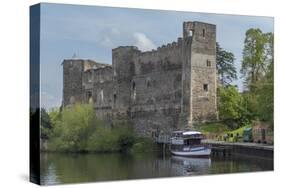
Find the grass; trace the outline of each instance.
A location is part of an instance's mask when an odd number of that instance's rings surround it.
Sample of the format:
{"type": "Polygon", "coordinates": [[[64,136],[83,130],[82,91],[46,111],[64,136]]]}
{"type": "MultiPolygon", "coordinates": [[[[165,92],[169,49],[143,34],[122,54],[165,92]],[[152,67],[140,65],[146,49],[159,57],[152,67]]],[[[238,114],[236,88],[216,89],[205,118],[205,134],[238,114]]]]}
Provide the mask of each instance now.
{"type": "Polygon", "coordinates": [[[236,141],[241,141],[241,140],[243,136],[244,129],[252,127],[250,126],[252,125],[248,125],[241,127],[235,130],[227,132],[228,135],[232,135],[232,137],[229,137],[227,141],[233,142],[236,141]],[[238,135],[238,139],[237,137],[238,135]]]}
{"type": "Polygon", "coordinates": [[[247,128],[251,127],[251,125],[247,125],[234,130],[232,130],[225,124],[221,122],[213,122],[211,123],[206,123],[200,124],[196,126],[198,130],[202,132],[205,136],[206,134],[207,139],[220,140],[224,140],[224,136],[227,135],[229,135],[226,140],[227,141],[232,142],[237,141],[241,141],[243,134],[244,129],[247,128]],[[238,137],[238,139],[236,135],[240,135],[238,137]],[[230,136],[231,134],[232,136],[232,137],[230,136]]]}
{"type": "Polygon", "coordinates": [[[220,122],[213,122],[211,123],[205,123],[197,125],[196,127],[198,127],[198,130],[205,134],[212,133],[217,133],[215,134],[224,133],[226,132],[231,130],[230,129],[227,125],[220,122]]]}

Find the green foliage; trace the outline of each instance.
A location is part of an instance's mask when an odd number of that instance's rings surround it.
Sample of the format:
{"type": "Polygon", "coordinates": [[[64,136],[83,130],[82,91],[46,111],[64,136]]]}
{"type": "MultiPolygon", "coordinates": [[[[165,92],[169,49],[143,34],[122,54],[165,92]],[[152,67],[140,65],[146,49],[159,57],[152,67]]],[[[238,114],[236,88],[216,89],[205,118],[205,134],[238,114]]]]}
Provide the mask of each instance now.
{"type": "Polygon", "coordinates": [[[231,129],[234,129],[245,125],[246,124],[250,123],[254,116],[254,114],[252,110],[256,100],[248,94],[240,94],[235,86],[229,86],[227,87],[220,87],[219,90],[219,113],[220,119],[226,123],[231,129]]]}
{"type": "Polygon", "coordinates": [[[42,108],[40,114],[41,121],[40,126],[40,137],[43,139],[48,139],[50,135],[52,130],[52,126],[50,118],[48,114],[44,108],[42,108]]]}
{"type": "Polygon", "coordinates": [[[240,109],[242,105],[243,100],[237,89],[233,86],[228,86],[230,87],[220,87],[219,90],[219,95],[220,99],[219,106],[219,115],[221,119],[237,119],[241,116],[240,112],[241,113],[240,109]]]}
{"type": "Polygon", "coordinates": [[[248,30],[247,29],[246,36],[244,43],[243,56],[242,67],[240,71],[243,76],[245,79],[245,85],[251,92],[255,92],[255,90],[257,87],[257,83],[264,75],[267,69],[268,64],[273,61],[273,37],[272,33],[264,33],[259,29],[254,29],[252,28],[248,30]]]}
{"type": "Polygon", "coordinates": [[[61,116],[61,113],[59,109],[60,108],[52,108],[48,113],[48,114],[50,118],[51,124],[54,125],[58,122],[56,121],[60,121],[61,116]]]}
{"type": "Polygon", "coordinates": [[[243,59],[241,71],[245,79],[245,84],[249,90],[248,94],[244,97],[247,104],[247,111],[253,114],[253,118],[273,123],[273,115],[274,103],[273,99],[274,91],[274,54],[273,43],[274,35],[271,33],[264,33],[259,29],[249,29],[246,33],[246,37],[244,42],[243,59]]]}
{"type": "Polygon", "coordinates": [[[236,69],[234,65],[235,58],[233,53],[229,52],[225,50],[220,47],[219,43],[216,43],[216,64],[220,81],[222,85],[229,85],[232,81],[237,79],[237,74],[236,69]]]}
{"type": "Polygon", "coordinates": [[[72,152],[81,151],[86,151],[88,140],[93,133],[96,127],[100,126],[101,122],[97,118],[95,115],[93,106],[90,104],[75,104],[74,106],[67,108],[63,109],[60,120],[55,118],[58,118],[57,113],[53,113],[52,119],[55,124],[51,141],[49,145],[51,150],[68,151],[72,152]]]}
{"type": "Polygon", "coordinates": [[[197,129],[204,133],[214,133],[218,134],[223,133],[229,131],[230,131],[230,129],[227,125],[222,122],[212,122],[208,123],[205,123],[197,125],[195,126],[199,128],[197,129]]]}
{"type": "Polygon", "coordinates": [[[153,151],[153,147],[154,143],[153,140],[152,140],[148,138],[138,138],[136,141],[136,142],[131,149],[131,152],[134,153],[148,153],[153,151]]]}
{"type": "Polygon", "coordinates": [[[52,151],[71,152],[113,152],[126,151],[130,149],[135,142],[135,136],[131,125],[126,121],[121,121],[115,124],[113,128],[106,127],[104,123],[97,118],[92,104],[74,104],[76,105],[66,108],[64,108],[61,112],[57,109],[51,110],[49,114],[51,121],[54,126],[49,144],[48,150],[52,151]]]}
{"type": "Polygon", "coordinates": [[[260,120],[265,121],[267,121],[273,124],[274,104],[274,77],[273,72],[274,74],[273,65],[272,63],[271,66],[269,66],[268,70],[264,78],[262,78],[259,82],[257,89],[257,103],[259,104],[257,110],[260,120]]]}
{"type": "Polygon", "coordinates": [[[103,127],[99,127],[91,136],[88,143],[88,151],[99,152],[109,152],[126,151],[130,148],[131,148],[135,141],[135,136],[133,132],[132,128],[129,127],[125,125],[122,127],[120,126],[111,128],[111,129],[103,127]]]}

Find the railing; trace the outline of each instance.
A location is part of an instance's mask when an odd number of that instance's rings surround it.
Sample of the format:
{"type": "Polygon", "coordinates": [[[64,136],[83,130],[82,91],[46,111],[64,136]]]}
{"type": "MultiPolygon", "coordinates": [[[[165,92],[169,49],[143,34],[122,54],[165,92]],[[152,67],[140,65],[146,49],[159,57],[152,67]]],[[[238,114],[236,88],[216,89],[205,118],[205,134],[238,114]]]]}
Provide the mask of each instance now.
{"type": "Polygon", "coordinates": [[[170,135],[167,135],[162,134],[158,135],[156,138],[155,136],[155,140],[157,143],[170,144],[170,135]]]}

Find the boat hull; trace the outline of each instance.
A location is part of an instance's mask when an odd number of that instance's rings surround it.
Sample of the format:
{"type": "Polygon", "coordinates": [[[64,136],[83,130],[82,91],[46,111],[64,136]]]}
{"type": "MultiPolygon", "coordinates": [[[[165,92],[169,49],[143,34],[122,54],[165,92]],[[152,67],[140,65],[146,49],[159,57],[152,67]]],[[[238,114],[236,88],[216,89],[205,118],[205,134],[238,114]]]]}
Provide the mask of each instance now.
{"type": "Polygon", "coordinates": [[[171,152],[173,155],[182,156],[198,157],[202,156],[202,157],[206,156],[210,156],[211,154],[211,149],[209,148],[205,148],[203,149],[191,151],[177,151],[171,150],[171,152]]]}

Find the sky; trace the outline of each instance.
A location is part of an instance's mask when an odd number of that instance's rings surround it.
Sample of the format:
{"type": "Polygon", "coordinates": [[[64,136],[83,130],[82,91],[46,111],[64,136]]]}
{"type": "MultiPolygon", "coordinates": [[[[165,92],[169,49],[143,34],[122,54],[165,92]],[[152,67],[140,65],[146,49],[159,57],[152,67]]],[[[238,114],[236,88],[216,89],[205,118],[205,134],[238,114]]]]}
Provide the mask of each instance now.
{"type": "MultiPolygon", "coordinates": [[[[92,59],[98,62],[111,64],[112,60],[111,49],[120,46],[137,46],[140,50],[145,51],[157,48],[159,46],[176,41],[178,37],[182,37],[182,23],[185,21],[200,21],[215,24],[217,29],[217,40],[222,48],[233,53],[236,59],[235,64],[238,73],[240,69],[241,65],[243,46],[246,31],[250,28],[259,28],[264,32],[274,32],[274,19],[270,17],[248,16],[229,15],[174,11],[149,10],[145,9],[118,8],[94,6],[68,5],[43,3],[41,6],[41,25],[40,52],[41,74],[41,103],[42,107],[49,109],[60,106],[62,101],[62,93],[63,75],[61,63],[65,59],[71,58],[75,55],[78,58],[92,59]]],[[[239,91],[243,91],[243,81],[238,74],[238,80],[232,83],[238,85],[239,91]]]]}

